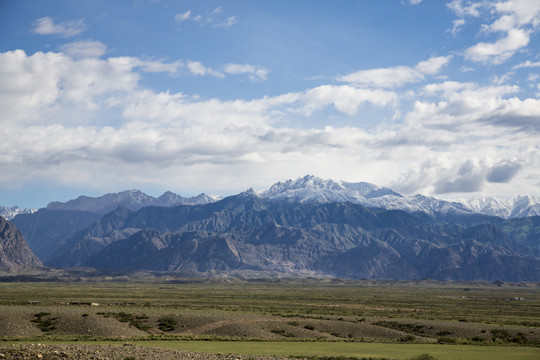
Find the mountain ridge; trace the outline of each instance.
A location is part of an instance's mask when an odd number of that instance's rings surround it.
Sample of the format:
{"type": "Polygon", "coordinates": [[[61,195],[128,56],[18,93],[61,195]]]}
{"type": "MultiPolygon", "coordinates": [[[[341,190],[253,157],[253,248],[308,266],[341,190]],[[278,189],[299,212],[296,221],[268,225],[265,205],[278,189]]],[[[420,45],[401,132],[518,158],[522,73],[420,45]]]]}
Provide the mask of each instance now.
{"type": "Polygon", "coordinates": [[[93,212],[103,215],[112,211],[121,204],[132,210],[137,210],[143,207],[150,206],[159,206],[168,207],[183,204],[192,205],[209,203],[217,200],[218,198],[209,196],[203,193],[192,197],[187,198],[168,191],[157,198],[146,194],[141,191],[136,189],[122,191],[118,193],[109,193],[99,197],[79,196],[78,198],[64,202],[52,202],[47,205],[46,209],[53,210],[76,210],[93,212]]]}
{"type": "Polygon", "coordinates": [[[499,220],[497,224],[484,223],[471,226],[456,224],[441,225],[426,223],[419,218],[401,210],[370,209],[362,205],[349,202],[316,203],[265,199],[249,191],[210,204],[169,207],[146,207],[134,212],[121,206],[69,240],[63,255],[49,261],[46,265],[58,267],[90,267],[114,270],[186,271],[190,273],[225,272],[244,270],[285,273],[294,276],[309,274],[334,277],[460,280],[538,281],[540,272],[540,246],[537,236],[540,232],[540,217],[521,219],[499,220]]]}
{"type": "MultiPolygon", "coordinates": [[[[475,197],[469,200],[449,201],[418,194],[410,196],[405,196],[388,188],[364,182],[351,183],[335,179],[324,179],[311,175],[306,175],[295,180],[289,179],[282,182],[277,182],[264,191],[246,190],[266,199],[306,202],[337,202],[348,201],[370,207],[391,210],[403,210],[410,213],[421,212],[429,215],[436,220],[443,219],[448,216],[456,216],[472,214],[480,214],[500,217],[504,219],[534,216],[540,216],[540,197],[528,196],[518,196],[513,199],[498,199],[494,197],[475,197]]],[[[114,210],[117,206],[122,205],[132,210],[137,210],[146,206],[163,206],[168,207],[185,204],[194,205],[211,203],[223,199],[217,195],[209,196],[203,193],[192,197],[183,197],[172,192],[168,191],[156,198],[134,189],[115,193],[110,193],[97,197],[82,196],[65,202],[50,202],[46,208],[50,210],[74,210],[87,211],[103,215],[114,210]]],[[[22,209],[5,207],[0,207],[0,215],[9,213],[7,209],[14,209],[7,218],[11,220],[19,213],[35,213],[35,209],[22,209]]]]}

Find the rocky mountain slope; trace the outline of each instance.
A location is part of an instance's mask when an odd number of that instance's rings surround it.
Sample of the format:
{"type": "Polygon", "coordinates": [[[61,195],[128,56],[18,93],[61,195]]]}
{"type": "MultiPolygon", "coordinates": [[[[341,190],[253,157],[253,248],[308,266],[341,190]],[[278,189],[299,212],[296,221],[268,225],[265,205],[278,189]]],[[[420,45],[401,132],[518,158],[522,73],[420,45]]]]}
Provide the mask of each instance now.
{"type": "Polygon", "coordinates": [[[25,266],[38,267],[42,265],[41,261],[35,256],[28,246],[23,236],[22,235],[13,224],[1,217],[0,218],[0,268],[10,268],[20,266],[25,266]]]}
{"type": "Polygon", "coordinates": [[[68,239],[78,231],[85,229],[102,216],[98,214],[86,211],[72,210],[57,210],[41,209],[33,214],[21,214],[15,217],[12,222],[24,236],[28,244],[35,254],[44,262],[57,255],[58,250],[64,243],[68,239]]]}
{"type": "Polygon", "coordinates": [[[250,191],[215,203],[194,206],[160,207],[146,207],[134,212],[124,207],[120,207],[66,241],[63,254],[47,262],[48,266],[67,267],[79,266],[118,270],[137,270],[176,271],[192,273],[209,273],[245,270],[286,273],[292,275],[326,275],[351,278],[443,279],[466,280],[540,281],[540,217],[506,220],[493,217],[491,222],[483,222],[483,218],[471,226],[459,224],[430,224],[403,211],[372,209],[349,202],[324,203],[268,200],[250,191]]]}

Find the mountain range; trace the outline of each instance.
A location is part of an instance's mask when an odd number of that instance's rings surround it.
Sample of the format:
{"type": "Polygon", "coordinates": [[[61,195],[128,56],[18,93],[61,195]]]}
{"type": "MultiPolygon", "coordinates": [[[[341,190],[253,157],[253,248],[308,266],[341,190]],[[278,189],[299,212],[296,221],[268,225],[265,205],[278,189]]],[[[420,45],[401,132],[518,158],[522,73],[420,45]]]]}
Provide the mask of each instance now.
{"type": "Polygon", "coordinates": [[[540,231],[539,200],[532,197],[521,197],[509,202],[493,199],[474,199],[468,202],[450,202],[420,195],[406,197],[390,189],[367,183],[350,183],[332,179],[324,180],[310,175],[299,179],[276,183],[267,190],[259,192],[251,190],[222,199],[202,195],[187,199],[169,192],[155,198],[135,190],[93,198],[83,196],[65,203],[54,202],[34,213],[17,215],[12,221],[25,237],[30,247],[47,267],[88,267],[121,271],[150,270],[204,275],[233,272],[279,273],[290,276],[329,276],[351,278],[363,278],[540,281],[540,231]]]}

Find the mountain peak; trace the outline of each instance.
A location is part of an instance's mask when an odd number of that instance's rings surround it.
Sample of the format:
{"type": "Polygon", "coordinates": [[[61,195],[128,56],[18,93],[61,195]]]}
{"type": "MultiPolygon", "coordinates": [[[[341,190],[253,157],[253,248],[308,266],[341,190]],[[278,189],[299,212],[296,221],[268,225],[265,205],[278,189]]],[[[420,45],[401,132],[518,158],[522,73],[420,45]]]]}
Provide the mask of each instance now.
{"type": "Polygon", "coordinates": [[[200,204],[204,204],[217,201],[215,199],[203,194],[190,198],[186,198],[169,191],[156,198],[146,194],[138,189],[120,191],[119,193],[111,193],[98,197],[81,196],[73,200],[68,201],[64,203],[60,202],[52,202],[47,205],[47,209],[54,210],[79,210],[88,211],[100,214],[105,214],[112,211],[121,205],[133,211],[135,211],[147,206],[155,206],[170,207],[182,204],[191,205],[200,204]]]}
{"type": "Polygon", "coordinates": [[[5,206],[0,206],[0,217],[2,217],[7,220],[11,220],[16,216],[20,214],[30,214],[34,213],[38,210],[33,208],[27,209],[22,209],[17,206],[11,206],[13,207],[5,206]]]}
{"type": "Polygon", "coordinates": [[[388,195],[402,197],[390,189],[364,182],[354,183],[345,182],[337,179],[324,179],[311,175],[307,175],[294,181],[290,179],[284,182],[278,182],[271,186],[268,190],[261,192],[261,196],[270,199],[282,199],[286,198],[303,202],[328,202],[347,201],[359,203],[363,203],[367,199],[376,198],[388,195]]]}

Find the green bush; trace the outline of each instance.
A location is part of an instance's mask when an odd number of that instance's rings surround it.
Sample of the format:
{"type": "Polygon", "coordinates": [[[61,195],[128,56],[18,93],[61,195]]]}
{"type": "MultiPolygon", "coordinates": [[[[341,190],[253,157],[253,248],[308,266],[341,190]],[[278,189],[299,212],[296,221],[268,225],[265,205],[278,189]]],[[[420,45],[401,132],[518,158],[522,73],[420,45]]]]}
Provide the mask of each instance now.
{"type": "Polygon", "coordinates": [[[44,332],[46,332],[54,330],[56,324],[57,318],[51,318],[50,313],[42,312],[41,312],[37,314],[34,314],[35,319],[31,321],[35,323],[36,323],[37,327],[44,332]]]}
{"type": "Polygon", "coordinates": [[[158,327],[160,330],[168,332],[168,331],[172,331],[176,329],[178,325],[178,320],[173,316],[166,316],[159,319],[158,327]]]}

